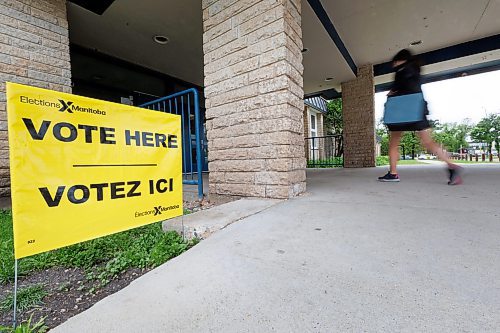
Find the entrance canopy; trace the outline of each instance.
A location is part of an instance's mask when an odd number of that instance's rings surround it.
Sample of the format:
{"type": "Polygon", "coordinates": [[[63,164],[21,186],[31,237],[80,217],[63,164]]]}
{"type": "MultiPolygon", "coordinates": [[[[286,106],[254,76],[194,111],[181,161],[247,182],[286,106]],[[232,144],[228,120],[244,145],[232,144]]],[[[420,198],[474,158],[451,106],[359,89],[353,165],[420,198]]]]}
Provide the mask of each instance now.
{"type": "Polygon", "coordinates": [[[303,17],[304,47],[309,50],[304,53],[305,77],[305,94],[333,88],[338,90],[341,82],[352,80],[355,74],[355,67],[367,64],[375,64],[375,84],[381,84],[391,80],[389,64],[385,64],[402,48],[410,48],[414,53],[421,54],[425,65],[423,73],[434,77],[449,78],[450,70],[457,70],[456,74],[460,75],[475,68],[497,66],[500,62],[500,24],[497,17],[500,12],[500,2],[485,0],[472,1],[464,0],[412,0],[396,1],[378,0],[368,1],[332,0],[331,1],[309,0],[303,2],[303,17]],[[330,77],[334,80],[324,81],[330,77]]]}
{"type": "MultiPolygon", "coordinates": [[[[392,78],[388,62],[398,50],[408,47],[423,57],[425,80],[436,80],[500,68],[500,24],[497,17],[500,12],[500,2],[487,0],[415,0],[393,1],[382,0],[364,1],[338,0],[302,0],[302,18],[304,53],[304,90],[306,95],[322,92],[325,97],[334,97],[340,90],[341,82],[354,80],[357,67],[367,64],[375,64],[375,84],[382,90],[392,78]]],[[[145,0],[141,1],[117,0],[107,2],[110,6],[100,15],[102,9],[84,8],[71,2],[68,9],[71,42],[172,76],[203,87],[202,13],[201,0],[165,1],[145,0]],[[167,37],[165,45],[155,41],[154,36],[167,37]]]]}

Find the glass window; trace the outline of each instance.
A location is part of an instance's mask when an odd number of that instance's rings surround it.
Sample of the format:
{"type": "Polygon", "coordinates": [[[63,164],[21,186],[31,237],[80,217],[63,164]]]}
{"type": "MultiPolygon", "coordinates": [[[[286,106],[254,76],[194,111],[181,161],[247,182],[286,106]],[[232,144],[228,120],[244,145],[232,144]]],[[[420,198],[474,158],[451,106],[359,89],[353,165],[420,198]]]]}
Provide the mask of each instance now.
{"type": "Polygon", "coordinates": [[[315,130],[316,128],[316,116],[313,114],[310,115],[311,123],[310,121],[311,130],[315,130]]]}

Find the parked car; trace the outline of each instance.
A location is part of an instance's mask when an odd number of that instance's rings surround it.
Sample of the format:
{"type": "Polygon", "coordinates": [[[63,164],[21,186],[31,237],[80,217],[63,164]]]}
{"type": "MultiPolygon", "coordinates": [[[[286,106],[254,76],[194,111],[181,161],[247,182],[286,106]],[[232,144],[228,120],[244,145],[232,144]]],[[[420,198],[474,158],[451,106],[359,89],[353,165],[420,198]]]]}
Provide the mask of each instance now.
{"type": "Polygon", "coordinates": [[[424,154],[420,154],[418,157],[419,160],[426,160],[427,158],[428,157],[424,154]]]}

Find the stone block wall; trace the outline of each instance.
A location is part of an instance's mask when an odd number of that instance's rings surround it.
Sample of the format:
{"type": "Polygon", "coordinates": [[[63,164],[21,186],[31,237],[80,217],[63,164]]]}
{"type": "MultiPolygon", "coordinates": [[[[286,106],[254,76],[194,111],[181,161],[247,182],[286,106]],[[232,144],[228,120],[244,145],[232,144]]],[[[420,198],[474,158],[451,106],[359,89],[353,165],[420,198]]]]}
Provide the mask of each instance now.
{"type": "Polygon", "coordinates": [[[0,7],[0,196],[9,195],[10,189],[6,103],[6,81],[13,82],[71,93],[71,75],[69,46],[68,25],[65,0],[0,0],[0,7]]]}
{"type": "Polygon", "coordinates": [[[301,0],[202,0],[204,33],[203,40],[205,70],[205,90],[207,113],[207,134],[209,150],[210,193],[218,195],[247,196],[278,198],[290,198],[305,191],[305,163],[303,117],[303,74],[302,55],[301,0]]]}
{"type": "Polygon", "coordinates": [[[374,82],[373,65],[366,65],[359,68],[357,78],[352,81],[342,83],[342,91],[344,134],[344,167],[348,168],[367,167],[375,167],[375,150],[376,142],[375,129],[374,82]]]}

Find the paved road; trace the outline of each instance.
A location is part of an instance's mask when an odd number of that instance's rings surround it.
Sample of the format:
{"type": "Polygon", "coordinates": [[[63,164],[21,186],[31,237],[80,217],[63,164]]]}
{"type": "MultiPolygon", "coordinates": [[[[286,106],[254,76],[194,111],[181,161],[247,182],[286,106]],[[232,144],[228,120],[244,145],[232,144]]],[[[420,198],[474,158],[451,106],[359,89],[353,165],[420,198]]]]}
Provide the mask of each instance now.
{"type": "Polygon", "coordinates": [[[433,165],[403,167],[400,172],[402,182],[397,184],[378,183],[374,179],[386,171],[380,168],[359,170],[349,169],[312,171],[308,174],[309,194],[280,204],[234,224],[215,234],[186,253],[142,277],[120,292],[105,299],[51,332],[373,332],[499,332],[500,325],[500,166],[469,166],[465,186],[450,187],[446,185],[444,169],[433,165]]]}

